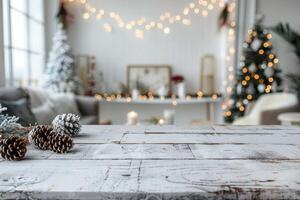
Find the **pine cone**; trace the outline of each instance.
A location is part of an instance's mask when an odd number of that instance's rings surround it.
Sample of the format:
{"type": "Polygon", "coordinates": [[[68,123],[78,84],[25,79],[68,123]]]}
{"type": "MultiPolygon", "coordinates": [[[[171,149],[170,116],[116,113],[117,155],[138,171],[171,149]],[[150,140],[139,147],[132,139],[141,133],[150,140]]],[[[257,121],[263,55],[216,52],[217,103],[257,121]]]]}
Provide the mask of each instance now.
{"type": "Polygon", "coordinates": [[[56,116],[52,123],[54,131],[60,134],[65,134],[70,136],[74,136],[79,134],[81,127],[80,122],[79,124],[80,117],[74,114],[68,113],[70,114],[64,114],[56,116]]]}
{"type": "Polygon", "coordinates": [[[30,132],[28,136],[29,142],[37,147],[42,150],[48,150],[49,148],[49,138],[48,140],[49,135],[53,132],[53,130],[50,126],[40,125],[35,127],[30,131],[30,132]]]}
{"type": "Polygon", "coordinates": [[[49,136],[49,146],[50,150],[54,151],[56,153],[67,153],[73,146],[73,141],[71,137],[67,135],[58,134],[54,132],[50,132],[52,133],[49,136]]]}
{"type": "Polygon", "coordinates": [[[9,160],[21,160],[24,158],[27,151],[26,144],[25,140],[17,136],[10,136],[6,138],[5,138],[0,141],[0,149],[1,155],[4,159],[9,160]]]}

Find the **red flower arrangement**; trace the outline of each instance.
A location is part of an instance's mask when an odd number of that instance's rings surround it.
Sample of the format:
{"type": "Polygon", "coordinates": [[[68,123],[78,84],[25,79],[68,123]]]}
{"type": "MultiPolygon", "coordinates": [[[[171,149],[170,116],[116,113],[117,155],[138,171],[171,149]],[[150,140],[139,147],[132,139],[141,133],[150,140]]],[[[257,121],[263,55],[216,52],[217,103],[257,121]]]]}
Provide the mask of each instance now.
{"type": "Polygon", "coordinates": [[[180,75],[176,75],[172,76],[171,80],[176,84],[181,83],[184,81],[184,77],[180,75]]]}

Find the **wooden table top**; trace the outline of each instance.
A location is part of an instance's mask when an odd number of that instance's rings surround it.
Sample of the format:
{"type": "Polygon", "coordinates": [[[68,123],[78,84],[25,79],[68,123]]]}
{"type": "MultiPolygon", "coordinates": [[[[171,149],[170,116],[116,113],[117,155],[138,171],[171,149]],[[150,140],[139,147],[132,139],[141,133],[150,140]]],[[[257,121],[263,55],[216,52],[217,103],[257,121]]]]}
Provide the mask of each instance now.
{"type": "Polygon", "coordinates": [[[75,145],[73,150],[67,154],[56,154],[49,151],[43,151],[28,147],[28,152],[25,160],[18,162],[12,162],[0,160],[0,199],[10,198],[41,199],[103,199],[134,200],[168,200],[227,199],[300,199],[300,127],[292,126],[212,126],[190,127],[160,126],[137,127],[131,126],[83,126],[80,136],[74,138],[75,145]]]}

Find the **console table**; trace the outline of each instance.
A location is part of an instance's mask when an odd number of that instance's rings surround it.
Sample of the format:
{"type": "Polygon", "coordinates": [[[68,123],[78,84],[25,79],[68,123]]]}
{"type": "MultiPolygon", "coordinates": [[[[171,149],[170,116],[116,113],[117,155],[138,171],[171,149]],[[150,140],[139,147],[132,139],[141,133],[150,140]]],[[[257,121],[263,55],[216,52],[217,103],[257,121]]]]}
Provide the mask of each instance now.
{"type": "MultiPolygon", "coordinates": [[[[144,99],[131,99],[121,98],[113,100],[99,99],[100,109],[99,113],[101,113],[101,107],[104,103],[117,104],[125,104],[144,105],[153,105],[151,106],[160,105],[173,105],[175,109],[177,107],[175,106],[188,105],[205,105],[206,111],[206,118],[212,125],[214,122],[215,104],[218,103],[222,102],[223,98],[221,97],[216,98],[208,97],[205,97],[201,98],[196,98],[178,99],[174,99],[170,98],[162,99],[158,98],[150,99],[142,100],[144,99]]],[[[101,116],[99,116],[100,120],[101,116]]]]}
{"type": "Polygon", "coordinates": [[[151,200],[169,200],[226,199],[300,199],[300,128],[295,126],[211,126],[191,127],[157,126],[84,126],[80,135],[74,139],[75,145],[73,150],[67,154],[55,154],[49,151],[42,151],[29,147],[26,159],[19,162],[12,162],[0,160],[0,199],[86,199],[151,200]]]}

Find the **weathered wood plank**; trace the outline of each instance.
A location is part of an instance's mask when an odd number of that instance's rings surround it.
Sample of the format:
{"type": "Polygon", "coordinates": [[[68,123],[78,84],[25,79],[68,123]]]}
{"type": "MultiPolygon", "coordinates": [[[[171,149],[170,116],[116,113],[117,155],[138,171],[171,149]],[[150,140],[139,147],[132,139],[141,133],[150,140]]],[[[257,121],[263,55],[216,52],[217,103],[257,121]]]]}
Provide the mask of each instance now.
{"type": "Polygon", "coordinates": [[[239,159],[267,160],[300,160],[300,146],[292,145],[273,145],[267,144],[263,145],[251,144],[238,145],[226,144],[216,145],[204,144],[189,144],[190,147],[196,159],[218,159],[222,160],[239,159]]]}
{"type": "Polygon", "coordinates": [[[2,162],[0,166],[0,198],[17,198],[68,199],[72,198],[93,199],[140,199],[152,195],[160,198],[169,200],[174,199],[188,199],[192,197],[197,199],[206,198],[216,199],[217,198],[230,199],[238,197],[238,199],[250,199],[254,197],[257,199],[295,199],[300,198],[300,185],[299,180],[300,174],[299,161],[293,161],[277,162],[271,161],[265,162],[237,160],[226,161],[214,160],[154,160],[132,161],[71,161],[44,160],[36,162],[26,161],[17,164],[13,162],[2,162]]]}
{"type": "MultiPolygon", "coordinates": [[[[111,160],[129,160],[152,159],[167,159],[172,160],[183,159],[195,159],[188,145],[186,144],[160,144],[156,145],[150,144],[126,144],[122,145],[116,144],[92,144],[88,145],[84,144],[76,144],[73,150],[67,154],[57,154],[49,152],[50,155],[46,159],[52,159],[75,160],[104,160],[102,159],[111,160]]],[[[36,156],[36,159],[39,159],[39,156],[36,156]]],[[[45,159],[44,157],[40,159],[45,159]]]]}
{"type": "Polygon", "coordinates": [[[75,161],[63,160],[65,161],[50,160],[46,161],[42,160],[36,162],[26,161],[16,163],[3,161],[0,166],[0,199],[11,198],[9,199],[18,198],[35,199],[39,198],[44,199],[69,199],[83,197],[82,199],[99,199],[109,196],[111,197],[118,193],[133,193],[137,191],[137,184],[140,161],[75,161]]]}
{"type": "Polygon", "coordinates": [[[164,125],[162,126],[150,126],[146,127],[145,132],[147,134],[162,134],[166,133],[173,134],[179,134],[186,133],[184,134],[202,133],[215,133],[215,130],[211,127],[213,126],[195,126],[183,127],[171,125],[164,125]]]}
{"type": "Polygon", "coordinates": [[[125,134],[120,143],[138,143],[161,144],[191,144],[195,143],[204,144],[283,144],[300,145],[300,139],[299,141],[300,134],[276,133],[263,133],[265,134],[259,133],[244,133],[227,134],[229,133],[221,134],[175,134],[177,135],[166,133],[168,134],[125,134]]]}
{"type": "Polygon", "coordinates": [[[75,144],[74,148],[69,154],[55,154],[49,151],[41,151],[29,146],[26,160],[19,162],[11,162],[0,160],[0,199],[97,199],[141,200],[210,199],[300,199],[300,127],[265,126],[249,127],[216,126],[212,127],[182,127],[166,126],[162,127],[104,126],[83,126],[82,132],[79,137],[74,138],[75,144]]]}
{"type": "Polygon", "coordinates": [[[121,138],[127,133],[142,134],[144,134],[145,128],[144,126],[121,126],[123,125],[110,126],[102,125],[104,126],[92,125],[85,125],[87,126],[83,126],[81,131],[79,135],[74,138],[74,143],[98,144],[111,143],[120,143],[121,138]]]}
{"type": "Polygon", "coordinates": [[[186,198],[193,197],[197,199],[207,198],[216,199],[217,196],[222,199],[293,199],[300,198],[300,184],[299,180],[300,174],[299,161],[287,162],[277,162],[241,161],[207,160],[203,161],[197,160],[186,160],[184,161],[143,161],[141,167],[139,191],[150,193],[151,192],[155,193],[163,190],[164,194],[171,194],[174,198],[174,190],[178,196],[181,192],[186,194],[181,196],[186,198]]]}
{"type": "Polygon", "coordinates": [[[281,132],[284,133],[299,133],[300,135],[300,130],[298,126],[284,126],[278,125],[268,126],[264,125],[256,126],[250,126],[244,125],[240,126],[230,125],[216,125],[212,127],[215,131],[215,133],[226,133],[233,134],[237,133],[241,134],[245,133],[258,134],[277,133],[281,132]]]}
{"type": "Polygon", "coordinates": [[[122,125],[112,125],[114,126],[108,125],[84,125],[86,126],[82,126],[82,128],[81,133],[98,134],[102,134],[121,133],[144,133],[146,128],[146,126],[140,126],[122,125]]]}
{"type": "Polygon", "coordinates": [[[143,159],[162,160],[191,160],[196,159],[201,160],[206,159],[225,160],[236,159],[269,160],[300,160],[300,146],[292,145],[272,145],[268,144],[264,145],[246,144],[241,145],[223,144],[214,145],[208,144],[129,144],[76,144],[70,152],[66,154],[57,154],[50,151],[42,151],[29,146],[26,158],[28,160],[138,160],[143,159]]]}

